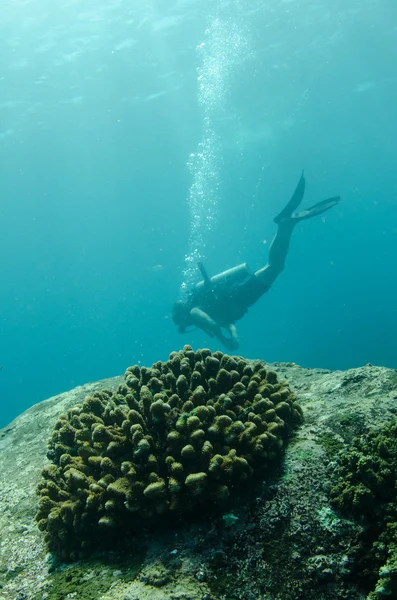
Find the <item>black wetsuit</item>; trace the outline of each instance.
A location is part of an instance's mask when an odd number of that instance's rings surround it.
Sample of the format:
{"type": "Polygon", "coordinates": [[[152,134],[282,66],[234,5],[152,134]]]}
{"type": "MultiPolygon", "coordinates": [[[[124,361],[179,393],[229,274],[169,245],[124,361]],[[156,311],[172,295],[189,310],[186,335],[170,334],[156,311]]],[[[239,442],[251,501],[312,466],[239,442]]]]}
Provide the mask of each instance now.
{"type": "Polygon", "coordinates": [[[191,293],[188,301],[190,309],[199,308],[221,326],[225,326],[234,322],[242,318],[247,312],[250,307],[268,290],[270,286],[265,286],[254,274],[248,274],[245,279],[232,284],[220,281],[212,285],[206,283],[199,289],[195,288],[191,293]]]}

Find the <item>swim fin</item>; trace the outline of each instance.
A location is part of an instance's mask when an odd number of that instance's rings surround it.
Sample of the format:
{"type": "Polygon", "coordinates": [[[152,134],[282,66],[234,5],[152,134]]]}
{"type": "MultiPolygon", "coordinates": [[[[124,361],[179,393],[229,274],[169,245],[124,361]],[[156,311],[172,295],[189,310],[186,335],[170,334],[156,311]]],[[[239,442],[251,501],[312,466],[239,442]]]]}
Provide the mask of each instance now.
{"type": "Polygon", "coordinates": [[[300,204],[303,198],[305,190],[305,182],[304,173],[303,170],[299,181],[293,195],[288,203],[282,211],[274,218],[274,222],[277,224],[281,222],[282,220],[290,218],[294,210],[296,210],[300,204]]]}
{"type": "Polygon", "coordinates": [[[340,200],[340,196],[336,196],[322,201],[300,212],[291,215],[291,219],[299,221],[299,220],[308,219],[321,214],[338,204],[340,200]]]}

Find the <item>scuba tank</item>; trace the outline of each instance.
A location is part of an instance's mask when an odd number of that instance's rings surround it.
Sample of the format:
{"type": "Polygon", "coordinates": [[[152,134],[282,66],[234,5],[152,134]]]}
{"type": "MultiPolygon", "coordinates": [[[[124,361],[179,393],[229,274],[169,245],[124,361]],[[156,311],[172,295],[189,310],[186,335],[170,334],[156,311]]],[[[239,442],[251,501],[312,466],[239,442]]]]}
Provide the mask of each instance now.
{"type": "Polygon", "coordinates": [[[202,275],[203,279],[196,284],[194,289],[197,291],[203,291],[204,287],[211,287],[219,284],[227,286],[231,286],[246,279],[247,277],[251,275],[251,271],[247,263],[243,263],[213,276],[209,277],[202,263],[198,262],[198,267],[202,275]]]}

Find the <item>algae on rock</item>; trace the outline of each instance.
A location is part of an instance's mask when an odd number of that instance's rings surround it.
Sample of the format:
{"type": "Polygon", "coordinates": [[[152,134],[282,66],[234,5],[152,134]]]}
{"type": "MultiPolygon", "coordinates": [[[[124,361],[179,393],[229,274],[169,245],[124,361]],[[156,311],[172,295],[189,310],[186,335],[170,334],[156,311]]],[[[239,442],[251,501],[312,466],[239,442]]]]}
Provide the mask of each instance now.
{"type": "Polygon", "coordinates": [[[332,466],[331,475],[334,484],[331,489],[331,497],[335,506],[352,517],[360,520],[364,527],[359,540],[362,548],[357,567],[357,572],[372,590],[367,597],[372,600],[386,596],[397,597],[397,421],[394,417],[390,422],[374,430],[366,430],[354,440],[348,450],[339,453],[336,464],[332,466]]]}

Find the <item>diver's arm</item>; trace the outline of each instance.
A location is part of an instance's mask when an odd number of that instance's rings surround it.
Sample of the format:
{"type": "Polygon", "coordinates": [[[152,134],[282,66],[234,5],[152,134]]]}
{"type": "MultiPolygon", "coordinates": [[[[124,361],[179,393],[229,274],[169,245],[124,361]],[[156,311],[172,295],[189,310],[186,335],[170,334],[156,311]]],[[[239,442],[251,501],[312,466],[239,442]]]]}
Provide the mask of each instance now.
{"type": "Polygon", "coordinates": [[[235,339],[231,328],[234,328],[234,332],[236,336],[235,326],[230,324],[227,328],[232,335],[232,339],[225,337],[222,332],[221,326],[206,313],[195,306],[190,312],[190,317],[192,322],[208,334],[217,337],[217,339],[229,349],[236,349],[237,335],[235,339]]]}
{"type": "Polygon", "coordinates": [[[236,327],[235,327],[234,323],[232,323],[227,326],[228,333],[229,332],[231,337],[230,342],[230,348],[228,349],[237,349],[239,345],[236,327]]]}
{"type": "Polygon", "coordinates": [[[198,327],[207,332],[211,333],[217,337],[220,332],[221,336],[222,334],[220,327],[210,316],[198,307],[194,307],[190,312],[190,317],[192,322],[198,327]]]}

